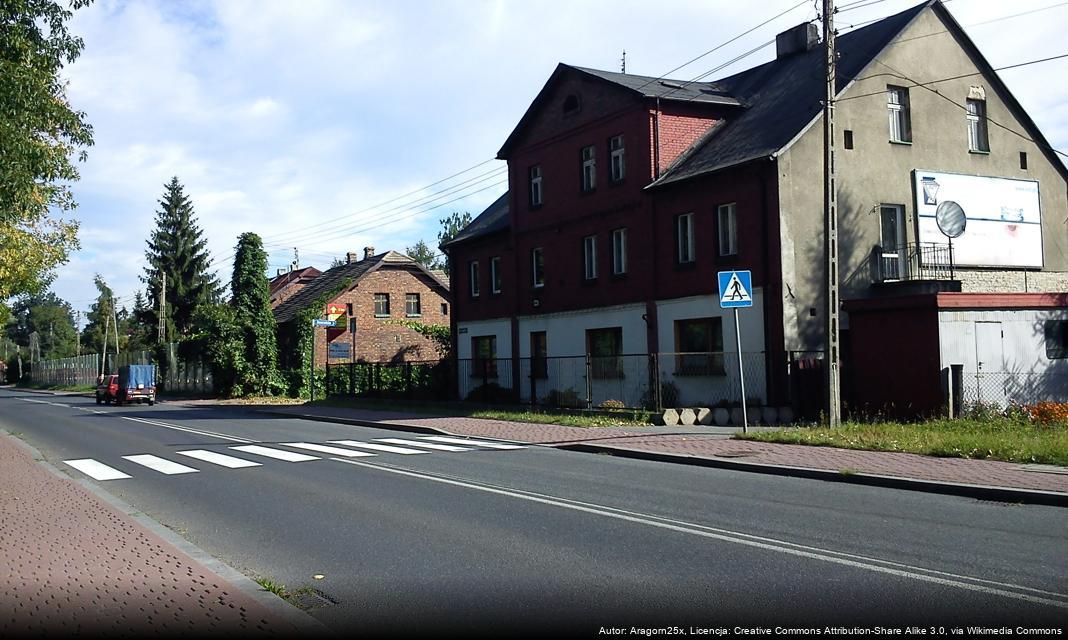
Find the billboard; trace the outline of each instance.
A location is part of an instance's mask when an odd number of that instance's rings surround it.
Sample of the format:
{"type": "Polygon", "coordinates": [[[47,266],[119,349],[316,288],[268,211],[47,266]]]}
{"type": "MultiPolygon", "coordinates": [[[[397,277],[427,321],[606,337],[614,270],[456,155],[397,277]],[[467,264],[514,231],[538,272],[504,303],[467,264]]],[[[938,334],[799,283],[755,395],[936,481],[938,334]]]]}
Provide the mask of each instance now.
{"type": "Polygon", "coordinates": [[[935,215],[940,203],[955,202],[963,210],[965,218],[964,231],[952,241],[955,264],[967,266],[1043,267],[1039,185],[1037,181],[953,174],[916,169],[913,174],[917,219],[917,234],[919,242],[947,244],[947,237],[939,230],[935,215]]]}

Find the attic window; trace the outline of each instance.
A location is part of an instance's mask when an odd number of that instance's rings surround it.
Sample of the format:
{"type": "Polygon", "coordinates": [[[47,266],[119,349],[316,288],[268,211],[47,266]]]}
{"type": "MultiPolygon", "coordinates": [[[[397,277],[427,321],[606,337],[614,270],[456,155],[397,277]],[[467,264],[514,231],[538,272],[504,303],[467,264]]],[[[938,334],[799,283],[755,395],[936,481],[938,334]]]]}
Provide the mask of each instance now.
{"type": "Polygon", "coordinates": [[[565,99],[563,103],[563,111],[565,115],[573,113],[578,111],[580,107],[580,101],[578,96],[574,94],[569,94],[565,99]]]}

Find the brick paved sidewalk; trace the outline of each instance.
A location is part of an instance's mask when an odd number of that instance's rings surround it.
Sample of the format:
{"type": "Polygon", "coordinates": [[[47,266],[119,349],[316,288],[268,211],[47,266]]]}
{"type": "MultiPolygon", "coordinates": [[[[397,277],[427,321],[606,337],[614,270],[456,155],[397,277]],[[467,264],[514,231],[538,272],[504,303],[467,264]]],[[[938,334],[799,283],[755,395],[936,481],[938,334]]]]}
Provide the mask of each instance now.
{"type": "Polygon", "coordinates": [[[65,634],[136,636],[206,635],[215,636],[232,633],[285,637],[296,635],[305,626],[299,613],[280,610],[290,605],[259,601],[270,596],[245,593],[147,528],[71,480],[62,478],[35,461],[28,447],[9,435],[0,435],[0,638],[65,634]]]}
{"type": "Polygon", "coordinates": [[[866,451],[827,447],[767,443],[729,439],[724,435],[728,430],[705,427],[676,427],[588,428],[522,423],[461,417],[430,417],[421,414],[373,411],[347,408],[294,406],[272,408],[278,412],[413,426],[440,430],[454,434],[510,440],[554,446],[587,445],[610,449],[656,453],[743,463],[872,475],[925,481],[1063,493],[1068,495],[1068,469],[1059,468],[1059,474],[1042,465],[1027,465],[997,461],[934,457],[905,453],[866,451]]]}

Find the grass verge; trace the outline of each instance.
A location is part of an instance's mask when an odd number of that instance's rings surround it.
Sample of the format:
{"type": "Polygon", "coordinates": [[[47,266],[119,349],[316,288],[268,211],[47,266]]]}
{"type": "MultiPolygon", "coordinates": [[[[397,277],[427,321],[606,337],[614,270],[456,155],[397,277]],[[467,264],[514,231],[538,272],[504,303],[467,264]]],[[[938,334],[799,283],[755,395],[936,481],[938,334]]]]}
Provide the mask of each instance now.
{"type": "Polygon", "coordinates": [[[1006,418],[991,418],[980,420],[936,420],[920,423],[904,423],[886,422],[866,423],[848,422],[833,430],[823,427],[804,427],[734,435],[739,439],[768,442],[838,447],[852,449],[915,453],[932,456],[999,460],[1008,462],[1050,464],[1068,466],[1068,423],[1039,424],[1006,418]]]}

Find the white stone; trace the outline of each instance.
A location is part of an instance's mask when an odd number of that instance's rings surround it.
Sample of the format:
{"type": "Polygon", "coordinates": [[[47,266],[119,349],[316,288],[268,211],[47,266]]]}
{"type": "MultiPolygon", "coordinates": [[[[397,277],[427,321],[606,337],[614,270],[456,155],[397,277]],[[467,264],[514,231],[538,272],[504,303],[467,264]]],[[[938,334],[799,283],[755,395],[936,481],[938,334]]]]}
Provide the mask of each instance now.
{"type": "Polygon", "coordinates": [[[679,421],[681,425],[690,426],[696,424],[697,418],[696,414],[692,408],[684,408],[679,414],[679,421]]]}
{"type": "Polygon", "coordinates": [[[673,426],[678,425],[680,418],[678,411],[674,409],[665,409],[660,419],[661,423],[666,426],[673,426]]]}
{"type": "Polygon", "coordinates": [[[697,424],[708,426],[712,424],[713,417],[711,409],[702,407],[703,408],[696,408],[697,424]]]}

